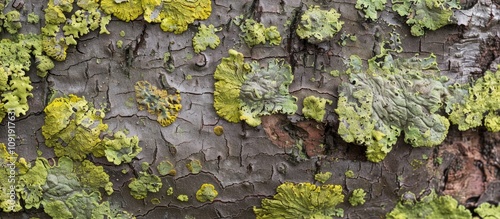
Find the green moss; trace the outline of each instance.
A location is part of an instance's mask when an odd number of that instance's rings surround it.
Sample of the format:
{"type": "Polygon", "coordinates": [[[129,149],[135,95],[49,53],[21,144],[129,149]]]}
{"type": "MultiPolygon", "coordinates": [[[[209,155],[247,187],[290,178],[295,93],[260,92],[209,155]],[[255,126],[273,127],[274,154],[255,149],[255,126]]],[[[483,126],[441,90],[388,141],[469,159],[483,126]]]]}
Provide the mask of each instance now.
{"type": "Polygon", "coordinates": [[[198,160],[195,159],[191,160],[188,164],[187,162],[186,166],[189,170],[190,172],[194,174],[198,174],[201,171],[202,167],[201,162],[198,160]]]}
{"type": "Polygon", "coordinates": [[[495,72],[487,71],[486,72],[483,77],[474,82],[473,86],[469,88],[465,95],[459,97],[460,100],[453,104],[452,111],[449,116],[451,122],[458,125],[459,130],[463,131],[483,125],[488,129],[488,131],[496,132],[500,131],[500,116],[498,112],[500,109],[499,101],[500,91],[500,69],[495,72]]]}
{"type": "Polygon", "coordinates": [[[339,185],[324,185],[320,187],[309,183],[302,183],[296,184],[287,182],[281,185],[277,189],[277,194],[271,199],[263,199],[261,208],[255,207],[253,209],[257,219],[266,218],[322,218],[343,217],[343,209],[335,207],[343,202],[344,196],[342,193],[342,187],[339,185]]]}
{"type": "Polygon", "coordinates": [[[464,218],[462,219],[472,218],[471,212],[461,205],[459,205],[457,201],[450,196],[438,196],[433,190],[430,194],[421,198],[420,201],[415,202],[414,200],[403,200],[399,202],[393,210],[386,215],[387,219],[406,218],[464,218]]]}
{"type": "Polygon", "coordinates": [[[473,211],[479,215],[481,219],[500,219],[500,205],[495,206],[486,202],[481,204],[476,208],[473,211]]]}
{"type": "Polygon", "coordinates": [[[211,184],[203,184],[200,188],[196,193],[196,199],[200,202],[213,202],[213,201],[218,195],[218,193],[214,186],[211,184]]]}
{"type": "Polygon", "coordinates": [[[258,126],[261,122],[260,116],[279,113],[292,114],[297,110],[296,98],[289,94],[288,88],[293,79],[290,65],[281,60],[270,61],[267,68],[261,68],[258,62],[245,63],[242,54],[234,50],[229,50],[230,57],[224,58],[217,68],[214,74],[214,78],[216,79],[214,97],[214,106],[218,115],[230,122],[237,122],[244,120],[249,126],[258,126]]]}
{"type": "Polygon", "coordinates": [[[173,123],[177,118],[178,114],[182,107],[181,102],[181,98],[179,90],[174,94],[169,95],[166,90],[162,90],[152,85],[146,81],[138,81],[135,85],[136,100],[138,104],[139,110],[147,109],[149,113],[157,115],[157,121],[163,126],[167,126],[173,123]]]}
{"type": "Polygon", "coordinates": [[[175,166],[170,162],[168,160],[164,160],[159,163],[156,168],[157,168],[157,170],[160,175],[161,176],[170,175],[175,176],[176,174],[175,166]]]}
{"type": "Polygon", "coordinates": [[[349,198],[349,203],[353,206],[363,205],[365,202],[365,200],[366,192],[361,188],[354,190],[349,198]]]}
{"type": "Polygon", "coordinates": [[[136,199],[143,199],[147,197],[147,193],[150,192],[155,193],[159,191],[163,185],[160,178],[158,176],[147,173],[148,172],[141,171],[138,178],[133,178],[129,185],[128,186],[130,189],[130,194],[136,199]]]}
{"type": "Polygon", "coordinates": [[[259,44],[264,44],[268,41],[270,45],[279,45],[281,42],[281,36],[276,26],[271,26],[267,28],[262,24],[252,19],[246,19],[240,26],[240,28],[243,33],[241,36],[242,38],[249,47],[252,47],[259,44]]]}
{"type": "Polygon", "coordinates": [[[385,7],[386,2],[387,4],[387,0],[357,0],[355,7],[356,9],[363,10],[366,19],[377,20],[378,16],[377,15],[377,11],[382,11],[385,7]]]}
{"type": "Polygon", "coordinates": [[[321,98],[313,96],[309,96],[303,99],[303,107],[302,112],[306,118],[311,119],[313,119],[318,122],[322,122],[326,113],[325,108],[327,103],[328,105],[332,104],[332,101],[324,98],[321,98]]]}
{"type": "Polygon", "coordinates": [[[324,183],[329,179],[331,178],[332,174],[331,172],[326,172],[322,173],[319,173],[315,174],[314,179],[319,182],[324,183]]]}
{"type": "Polygon", "coordinates": [[[333,8],[328,11],[320,9],[320,6],[310,6],[302,15],[297,28],[296,32],[298,36],[302,39],[306,39],[310,43],[316,44],[327,41],[333,38],[336,33],[340,31],[344,22],[340,21],[339,22],[340,14],[333,8]]]}
{"type": "Polygon", "coordinates": [[[142,7],[144,10],[144,18],[147,22],[154,23],[161,23],[160,26],[163,31],[169,32],[173,32],[176,34],[180,34],[187,30],[189,24],[193,23],[196,20],[202,20],[206,19],[210,16],[212,9],[210,0],[199,0],[195,1],[185,0],[173,0],[169,1],[153,0],[142,0],[142,7]]]}
{"type": "Polygon", "coordinates": [[[182,195],[178,195],[177,198],[178,200],[182,202],[186,202],[189,201],[189,197],[187,195],[181,194],[182,195]]]}
{"type": "Polygon", "coordinates": [[[453,14],[453,10],[460,9],[459,1],[455,0],[436,0],[432,1],[428,0],[392,0],[392,9],[396,12],[401,16],[407,16],[407,24],[411,26],[411,34],[414,36],[420,36],[424,35],[424,28],[432,30],[436,30],[446,25],[451,23],[451,17],[453,14]]]}
{"type": "Polygon", "coordinates": [[[206,25],[202,24],[198,27],[198,31],[192,40],[193,48],[195,53],[199,53],[206,50],[208,46],[212,49],[214,49],[220,44],[220,40],[216,33],[217,32],[223,29],[221,28],[216,28],[211,24],[207,27],[206,25]]]}

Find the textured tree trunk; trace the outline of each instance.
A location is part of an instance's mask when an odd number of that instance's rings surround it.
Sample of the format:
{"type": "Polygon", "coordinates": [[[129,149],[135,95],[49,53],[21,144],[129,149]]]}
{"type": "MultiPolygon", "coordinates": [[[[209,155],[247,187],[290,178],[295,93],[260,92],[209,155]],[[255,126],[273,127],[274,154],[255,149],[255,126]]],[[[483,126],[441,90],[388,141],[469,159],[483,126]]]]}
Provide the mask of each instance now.
{"type": "MultiPolygon", "coordinates": [[[[52,98],[73,94],[83,96],[97,108],[107,109],[105,121],[113,131],[125,129],[138,136],[143,150],[130,164],[112,165],[104,159],[89,157],[94,163],[104,166],[114,185],[115,193],[105,199],[140,218],[255,218],[252,206],[260,206],[261,199],[272,197],[282,182],[315,182],[314,174],[329,171],[334,175],[325,183],[342,185],[346,196],[359,187],[367,192],[365,205],[353,207],[346,201],[338,206],[344,209],[346,218],[383,218],[395,205],[407,190],[419,195],[421,191],[435,190],[440,194],[449,194],[471,209],[483,202],[500,202],[500,135],[481,128],[460,133],[456,126],[451,126],[448,136],[440,146],[429,148],[413,148],[400,139],[385,159],[379,163],[368,162],[365,156],[365,147],[347,143],[337,134],[338,117],[335,113],[338,85],[347,78],[330,76],[330,70],[346,71],[350,55],[358,55],[365,62],[378,53],[380,43],[396,32],[400,35],[404,52],[400,56],[411,57],[418,53],[422,58],[435,53],[442,74],[450,77],[450,83],[467,83],[481,76],[487,69],[497,69],[500,44],[499,31],[500,7],[497,1],[480,0],[454,13],[455,23],[417,37],[412,36],[404,18],[393,12],[388,3],[377,21],[366,21],[363,13],[355,8],[355,1],[305,0],[213,0],[211,18],[191,24],[187,31],[181,34],[163,32],[158,24],[150,24],[140,18],[127,23],[113,18],[108,27],[110,36],[94,31],[78,39],[78,45],[69,47],[66,61],[58,62],[46,78],[36,77],[36,69],[28,72],[34,87],[28,114],[16,120],[19,143],[17,154],[33,161],[37,156],[37,150],[41,150],[46,158],[55,157],[53,149],[45,146],[41,128],[44,123],[44,108],[52,98]],[[243,123],[230,123],[217,115],[213,106],[214,82],[213,73],[223,57],[228,57],[228,49],[234,49],[244,54],[246,61],[255,60],[263,64],[272,58],[282,58],[292,66],[294,79],[289,92],[298,99],[299,110],[293,115],[273,115],[264,117],[262,125],[253,128],[243,123]],[[159,88],[180,90],[183,107],[176,121],[168,127],[160,126],[153,115],[137,109],[133,84],[144,79],[159,88]],[[299,39],[295,31],[302,12],[314,4],[326,9],[335,8],[345,23],[341,31],[330,41],[315,45],[299,39]],[[130,194],[128,183],[139,173],[141,162],[147,162],[154,166],[166,159],[175,165],[176,176],[162,176],[163,187],[158,193],[151,193],[143,200],[136,200],[130,194]],[[239,15],[257,20],[267,26],[276,25],[283,39],[279,46],[260,45],[250,48],[240,39],[241,30],[232,20],[239,15]],[[217,33],[222,43],[215,49],[208,49],[200,54],[193,53],[192,40],[199,24],[212,24],[222,30],[217,33]],[[305,119],[301,112],[302,100],[310,94],[334,101],[325,108],[327,113],[323,122],[305,119]],[[201,203],[196,200],[195,192],[205,183],[213,184],[219,194],[213,203],[201,203]],[[185,165],[192,160],[201,160],[202,170],[197,174],[191,173],[185,165]],[[225,132],[220,136],[214,135],[214,126],[222,126],[225,132]],[[190,200],[182,203],[176,197],[181,194],[187,194],[190,200]],[[171,53],[171,60],[166,63],[163,58],[165,52],[171,53]],[[174,196],[168,196],[165,191],[170,187],[174,187],[174,196]],[[355,173],[352,179],[344,175],[349,169],[355,173]],[[124,41],[122,49],[115,46],[118,40],[124,41]],[[348,34],[357,36],[357,41],[348,40],[348,34]],[[152,204],[152,198],[159,198],[160,204],[152,204]],[[170,73],[168,64],[176,67],[170,73]]],[[[23,14],[34,12],[42,17],[40,24],[25,24],[22,32],[38,32],[43,23],[43,10],[48,2],[24,0],[23,14]]],[[[49,218],[39,209],[10,214],[0,213],[1,218],[49,218]]],[[[7,128],[4,122],[0,126],[0,139],[4,139],[7,128]]]]}

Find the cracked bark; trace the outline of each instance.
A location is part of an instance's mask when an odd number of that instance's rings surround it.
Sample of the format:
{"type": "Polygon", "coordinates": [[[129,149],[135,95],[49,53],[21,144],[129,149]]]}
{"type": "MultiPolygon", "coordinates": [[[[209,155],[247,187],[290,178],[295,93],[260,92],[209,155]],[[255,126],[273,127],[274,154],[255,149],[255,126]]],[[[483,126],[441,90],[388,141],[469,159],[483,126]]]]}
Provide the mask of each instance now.
{"type": "MultiPolygon", "coordinates": [[[[416,53],[423,55],[437,54],[440,70],[454,82],[470,82],[471,75],[495,68],[499,61],[498,15],[493,10],[489,19],[483,19],[478,11],[485,11],[485,6],[498,8],[498,4],[483,0],[457,13],[459,25],[450,25],[419,38],[409,36],[409,29],[402,18],[393,15],[388,6],[377,22],[366,22],[350,1],[287,0],[276,1],[252,0],[233,1],[213,0],[213,13],[208,20],[196,22],[182,35],[162,32],[158,26],[139,20],[126,23],[113,19],[108,26],[111,35],[100,35],[93,31],[80,39],[77,46],[69,47],[67,61],[57,63],[46,79],[40,79],[32,69],[29,73],[34,87],[28,114],[15,122],[22,129],[17,153],[29,160],[37,158],[36,149],[43,150],[43,157],[54,157],[53,150],[45,146],[40,128],[43,124],[43,109],[54,91],[56,97],[71,94],[83,95],[97,107],[106,102],[108,111],[105,120],[111,130],[128,129],[131,135],[139,135],[143,151],[130,165],[111,166],[103,159],[92,159],[96,163],[104,165],[114,184],[115,192],[108,200],[141,218],[255,218],[251,207],[260,205],[260,200],[275,194],[276,187],[285,181],[300,182],[314,182],[314,173],[330,171],[334,176],[326,182],[342,185],[346,194],[357,188],[363,188],[368,194],[366,204],[355,207],[343,202],[339,207],[344,208],[346,218],[383,217],[395,204],[404,192],[411,191],[418,195],[421,190],[435,189],[441,193],[452,195],[462,203],[472,207],[483,202],[498,202],[500,192],[499,165],[500,137],[482,129],[460,133],[453,127],[442,146],[434,148],[412,148],[400,140],[383,162],[377,164],[366,161],[363,147],[343,142],[336,132],[338,123],[334,110],[336,106],[338,79],[327,75],[330,70],[346,70],[344,63],[354,53],[366,61],[376,53],[380,41],[387,40],[391,31],[400,32],[405,55],[409,57],[416,53]],[[295,79],[289,91],[299,99],[299,108],[303,98],[310,95],[320,96],[334,101],[327,109],[326,123],[320,124],[306,120],[299,114],[288,116],[276,115],[263,118],[263,126],[253,128],[241,123],[233,124],[219,118],[213,108],[214,72],[217,65],[231,47],[245,54],[245,58],[263,61],[272,58],[284,58],[291,64],[295,79]],[[359,40],[342,47],[337,44],[340,34],[332,41],[318,45],[311,45],[297,38],[294,29],[301,13],[308,5],[320,5],[325,8],[335,8],[340,12],[345,23],[342,32],[355,34],[359,40]],[[134,98],[134,82],[146,80],[165,89],[177,89],[181,92],[183,108],[176,122],[167,127],[161,127],[153,116],[144,111],[138,111],[134,98]],[[142,162],[150,162],[152,167],[166,159],[173,163],[177,172],[175,176],[161,176],[164,186],[159,193],[150,193],[145,200],[136,200],[130,196],[127,186],[142,162]],[[265,26],[276,25],[284,38],[280,46],[257,46],[249,49],[239,38],[239,29],[230,19],[242,14],[260,20],[265,26]],[[209,49],[197,58],[191,47],[191,39],[200,23],[211,24],[224,29],[217,34],[221,37],[221,45],[213,51],[209,49]],[[198,203],[194,194],[203,183],[213,183],[220,194],[213,203],[198,203]],[[297,161],[292,148],[299,138],[308,143],[302,153],[309,155],[309,160],[297,161]],[[191,158],[202,161],[203,169],[199,174],[190,174],[185,165],[191,158]],[[224,126],[224,134],[216,137],[212,128],[217,125],[224,126]],[[176,198],[181,193],[189,196],[189,202],[180,202],[176,198]],[[163,52],[171,52],[171,61],[163,63],[163,52]],[[344,172],[353,170],[356,178],[346,178],[344,172]],[[125,46],[121,49],[114,46],[117,40],[123,40],[125,46]],[[174,189],[174,196],[167,196],[166,191],[171,185],[174,189]],[[159,205],[151,204],[153,197],[162,200],[159,205]],[[169,64],[176,66],[172,73],[168,69],[169,64]],[[318,143],[324,144],[324,150],[317,149],[318,143]],[[118,35],[122,29],[126,34],[125,38],[118,35]],[[444,159],[441,165],[436,164],[438,158],[444,159]],[[464,169],[455,169],[460,162],[464,169]],[[464,136],[470,136],[471,140],[464,140],[464,136]],[[184,79],[191,74],[192,80],[184,79]],[[122,169],[129,170],[125,175],[122,169]]],[[[24,8],[40,14],[46,2],[25,0],[24,8]]],[[[28,210],[14,215],[20,218],[36,217],[48,218],[42,211],[28,210]]],[[[0,124],[0,133],[6,133],[6,124],[0,124]]]]}

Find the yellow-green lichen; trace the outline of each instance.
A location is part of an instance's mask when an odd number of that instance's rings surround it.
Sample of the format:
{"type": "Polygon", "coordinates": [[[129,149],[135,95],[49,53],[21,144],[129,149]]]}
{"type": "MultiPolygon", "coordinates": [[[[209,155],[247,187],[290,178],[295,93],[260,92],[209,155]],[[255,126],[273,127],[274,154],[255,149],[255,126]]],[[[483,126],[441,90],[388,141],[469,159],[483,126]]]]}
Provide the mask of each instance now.
{"type": "Polygon", "coordinates": [[[478,207],[474,209],[474,212],[478,214],[479,215],[481,219],[500,219],[500,205],[498,204],[495,206],[489,203],[485,202],[481,204],[478,207]]]}
{"type": "Polygon", "coordinates": [[[187,30],[189,24],[193,23],[196,20],[202,20],[207,19],[210,15],[212,10],[211,5],[211,0],[171,0],[167,1],[157,0],[142,0],[142,6],[144,10],[144,18],[147,22],[154,23],[161,23],[160,26],[163,31],[169,32],[173,32],[176,34],[180,34],[187,30]]]}
{"type": "Polygon", "coordinates": [[[366,192],[361,188],[354,190],[349,198],[349,203],[353,206],[363,205],[365,202],[365,200],[366,192]]]}
{"type": "Polygon", "coordinates": [[[186,166],[189,170],[190,172],[194,174],[198,174],[201,171],[202,167],[201,162],[198,160],[195,159],[191,160],[188,164],[187,162],[186,166]]]}
{"type": "Polygon", "coordinates": [[[166,195],[170,196],[173,195],[173,187],[169,187],[166,192],[166,195]]]}
{"type": "Polygon", "coordinates": [[[370,19],[374,21],[377,20],[378,16],[377,15],[377,11],[382,11],[385,7],[387,0],[357,0],[356,3],[355,8],[361,10],[363,10],[366,19],[370,19]]]}
{"type": "Polygon", "coordinates": [[[437,78],[438,70],[434,55],[422,59],[416,56],[410,59],[394,59],[387,49],[381,46],[383,53],[368,60],[369,66],[367,70],[362,70],[362,65],[352,65],[349,71],[350,83],[342,83],[339,87],[340,94],[336,111],[339,116],[339,123],[338,133],[345,141],[367,146],[366,154],[369,161],[376,162],[383,160],[394,144],[403,130],[405,134],[405,141],[415,147],[426,146],[430,147],[440,144],[446,136],[449,128],[449,122],[445,117],[438,114],[439,110],[444,104],[449,93],[443,83],[437,78]]]}
{"type": "Polygon", "coordinates": [[[122,163],[129,163],[143,150],[139,145],[139,140],[137,136],[127,137],[124,131],[119,131],[114,133],[112,138],[105,137],[100,144],[103,145],[99,148],[100,152],[94,151],[94,155],[98,156],[98,157],[102,156],[106,156],[107,160],[112,163],[116,165],[120,165],[122,163]]]}
{"type": "Polygon", "coordinates": [[[270,45],[279,45],[281,42],[281,36],[276,26],[266,27],[262,24],[252,19],[246,19],[240,26],[240,28],[243,33],[241,36],[242,38],[249,47],[252,47],[259,44],[264,44],[268,41],[270,45]]]}
{"type": "Polygon", "coordinates": [[[424,35],[424,29],[436,30],[446,25],[451,23],[451,18],[455,9],[460,9],[460,1],[454,0],[432,0],[434,1],[426,0],[392,0],[392,9],[396,12],[401,16],[406,16],[407,19],[406,23],[411,26],[411,34],[414,36],[420,36],[424,35]]]}
{"type": "Polygon", "coordinates": [[[215,135],[220,136],[224,133],[224,129],[223,126],[218,125],[214,127],[213,130],[215,135]]]}
{"type": "Polygon", "coordinates": [[[214,49],[220,44],[220,40],[218,36],[217,37],[216,32],[221,30],[222,28],[217,29],[211,24],[207,27],[206,25],[202,24],[198,27],[198,31],[192,40],[193,48],[195,53],[199,53],[206,50],[208,46],[212,49],[214,49]]]}
{"type": "Polygon", "coordinates": [[[45,123],[42,127],[42,133],[45,138],[45,144],[49,147],[53,147],[55,151],[56,156],[60,157],[64,156],[68,156],[75,160],[82,160],[90,153],[98,149],[101,141],[100,134],[107,130],[108,126],[101,121],[105,115],[103,111],[94,109],[85,99],[70,94],[68,97],[55,98],[44,110],[46,115],[45,119],[45,123]]]}
{"type": "Polygon", "coordinates": [[[326,113],[325,109],[326,105],[327,104],[331,105],[332,101],[327,99],[313,96],[309,96],[303,99],[303,107],[302,112],[306,118],[311,119],[313,119],[318,122],[322,122],[326,113]]]}
{"type": "Polygon", "coordinates": [[[459,205],[457,201],[450,196],[438,196],[433,190],[429,195],[422,197],[419,201],[415,200],[405,200],[406,197],[412,197],[412,194],[407,193],[402,196],[402,199],[391,212],[387,213],[386,218],[390,219],[409,218],[452,218],[471,219],[472,215],[470,211],[466,209],[464,205],[459,205]]]}
{"type": "Polygon", "coordinates": [[[177,118],[178,114],[182,107],[181,102],[181,98],[179,90],[174,94],[169,95],[166,90],[162,90],[152,85],[146,81],[138,81],[135,85],[136,99],[138,104],[139,110],[147,109],[148,112],[157,116],[157,121],[163,126],[167,126],[173,123],[177,118]]]}
{"type": "Polygon", "coordinates": [[[196,193],[196,199],[200,202],[213,202],[213,201],[218,195],[218,193],[214,186],[211,184],[203,184],[200,188],[196,193]]]}
{"type": "Polygon", "coordinates": [[[101,0],[100,4],[100,8],[106,13],[112,15],[113,15],[119,19],[124,21],[127,22],[137,19],[139,16],[143,14],[142,1],[140,0],[101,0]]]}
{"type": "Polygon", "coordinates": [[[130,194],[136,199],[143,199],[147,197],[147,193],[150,192],[155,193],[159,191],[162,187],[163,183],[162,185],[161,178],[158,177],[158,176],[150,174],[144,171],[141,171],[138,178],[133,178],[129,185],[128,186],[130,189],[130,194]]]}
{"type": "Polygon", "coordinates": [[[229,50],[229,57],[223,58],[222,62],[218,65],[213,77],[216,79],[214,97],[214,106],[218,115],[230,122],[237,122],[244,120],[249,126],[258,126],[261,122],[261,116],[279,113],[288,114],[293,114],[297,109],[296,98],[289,94],[288,88],[294,78],[290,66],[282,60],[269,61],[267,68],[261,68],[258,62],[245,63],[242,54],[234,50],[229,50]]]}
{"type": "Polygon", "coordinates": [[[331,178],[332,174],[331,172],[323,172],[315,174],[314,179],[319,182],[321,183],[325,183],[327,180],[331,178]]]}
{"type": "Polygon", "coordinates": [[[186,202],[189,201],[189,197],[187,195],[181,194],[182,195],[178,195],[177,198],[178,200],[182,202],[186,202]]]}
{"type": "Polygon", "coordinates": [[[168,160],[164,160],[159,163],[156,168],[160,176],[170,175],[175,176],[176,174],[175,166],[169,161],[168,160]]]}
{"type": "Polygon", "coordinates": [[[320,6],[310,6],[302,15],[299,22],[298,26],[296,30],[297,35],[302,39],[306,39],[310,43],[316,44],[327,41],[333,38],[334,35],[339,32],[345,22],[339,21],[340,15],[336,10],[332,8],[329,11],[320,9],[320,6]]]}
{"type": "Polygon", "coordinates": [[[483,77],[474,82],[474,85],[469,88],[467,94],[462,97],[462,100],[452,105],[452,111],[449,116],[450,121],[454,124],[457,124],[459,129],[463,131],[483,125],[488,129],[488,131],[496,132],[500,131],[500,117],[499,113],[500,107],[500,69],[495,72],[487,71],[486,72],[483,77]]]}
{"type": "Polygon", "coordinates": [[[355,178],[355,175],[353,171],[352,170],[348,170],[343,174],[348,178],[355,178]]]}
{"type": "Polygon", "coordinates": [[[271,199],[263,199],[261,208],[255,207],[253,209],[257,219],[274,218],[294,219],[295,218],[322,218],[343,217],[343,209],[335,207],[343,202],[344,196],[342,193],[342,187],[339,185],[328,185],[318,186],[308,183],[302,183],[296,184],[287,182],[281,185],[277,189],[277,194],[271,199]]]}

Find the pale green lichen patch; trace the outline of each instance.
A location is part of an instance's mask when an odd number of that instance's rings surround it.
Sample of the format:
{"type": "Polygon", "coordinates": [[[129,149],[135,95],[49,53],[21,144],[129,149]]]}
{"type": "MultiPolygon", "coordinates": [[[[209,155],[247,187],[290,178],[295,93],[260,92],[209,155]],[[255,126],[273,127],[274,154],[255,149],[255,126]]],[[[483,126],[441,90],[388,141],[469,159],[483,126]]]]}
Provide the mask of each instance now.
{"type": "Polygon", "coordinates": [[[208,46],[212,49],[215,49],[220,43],[220,38],[215,34],[223,28],[216,29],[211,23],[208,27],[206,25],[202,24],[198,27],[198,31],[192,40],[194,52],[199,53],[206,50],[208,46]]]}
{"type": "Polygon", "coordinates": [[[500,219],[500,205],[495,206],[489,203],[486,202],[481,204],[476,208],[473,211],[479,215],[481,219],[500,219]]]}
{"type": "MultiPolygon", "coordinates": [[[[463,205],[459,205],[457,201],[450,196],[438,196],[433,190],[429,195],[422,197],[420,201],[412,200],[401,200],[392,211],[385,216],[389,219],[410,218],[455,218],[468,219],[472,218],[471,212],[468,210],[463,205]]],[[[405,198],[405,195],[402,196],[405,198]]]]}
{"type": "MultiPolygon", "coordinates": [[[[1,15],[3,19],[2,21],[3,23],[3,28],[5,28],[5,30],[11,34],[15,34],[19,31],[18,30],[22,28],[21,17],[20,12],[16,10],[13,10],[1,15]]],[[[1,27],[0,29],[1,31],[1,27]]]]}
{"type": "Polygon", "coordinates": [[[354,190],[349,198],[349,203],[353,206],[363,205],[365,202],[365,200],[366,192],[361,188],[354,190]]]}
{"type": "Polygon", "coordinates": [[[355,175],[353,171],[352,170],[348,170],[343,174],[347,177],[345,178],[355,178],[355,175]]]}
{"type": "Polygon", "coordinates": [[[315,174],[314,179],[319,182],[324,183],[329,179],[331,178],[332,174],[331,172],[323,172],[315,174]]]}
{"type": "Polygon", "coordinates": [[[432,0],[434,1],[426,0],[392,0],[392,9],[396,12],[401,16],[407,16],[407,24],[411,26],[411,34],[414,36],[420,36],[424,35],[425,30],[424,28],[431,30],[436,30],[446,25],[451,23],[451,18],[453,14],[453,10],[460,9],[460,2],[456,0],[432,0]]]}
{"type": "Polygon", "coordinates": [[[214,186],[211,184],[203,184],[200,188],[196,193],[196,199],[200,202],[213,202],[213,201],[218,195],[218,193],[214,186]]]}
{"type": "Polygon", "coordinates": [[[339,185],[328,185],[318,186],[308,183],[302,183],[296,184],[287,182],[281,185],[277,189],[277,194],[271,199],[262,199],[261,208],[255,207],[253,209],[257,219],[272,218],[322,218],[343,217],[343,209],[335,207],[343,202],[344,196],[342,193],[342,187],[339,185]]]}
{"type": "Polygon", "coordinates": [[[460,98],[462,100],[452,105],[452,111],[449,116],[450,121],[454,124],[457,124],[459,129],[463,131],[483,125],[488,129],[488,131],[496,132],[500,131],[500,117],[499,113],[500,107],[500,69],[495,72],[487,71],[486,72],[483,77],[474,82],[474,85],[470,87],[464,96],[460,98]]]}
{"type": "Polygon", "coordinates": [[[256,21],[252,19],[247,19],[240,25],[240,29],[243,33],[241,36],[244,42],[250,47],[260,44],[264,44],[268,41],[270,45],[279,45],[282,38],[276,26],[271,26],[266,28],[263,24],[256,21]]]}
{"type": "Polygon", "coordinates": [[[328,105],[332,104],[332,101],[327,99],[313,96],[309,96],[305,98],[304,97],[302,112],[306,118],[311,119],[313,119],[318,122],[322,122],[326,113],[325,108],[327,103],[328,105]]]}
{"type": "Polygon", "coordinates": [[[160,175],[162,176],[169,175],[175,176],[176,174],[175,166],[169,161],[167,160],[163,160],[165,161],[161,161],[156,167],[159,174],[160,175]]]}
{"type": "Polygon", "coordinates": [[[186,166],[191,173],[196,174],[197,174],[201,171],[202,167],[201,162],[198,160],[195,159],[191,160],[188,164],[187,162],[186,166]]]}
{"type": "Polygon", "coordinates": [[[377,20],[378,16],[376,11],[382,11],[385,7],[386,2],[387,4],[387,0],[357,0],[355,7],[356,9],[363,10],[366,19],[377,20]]]}
{"type": "Polygon", "coordinates": [[[148,192],[156,193],[157,192],[161,189],[163,184],[162,184],[161,180],[158,176],[150,174],[144,171],[141,171],[138,178],[133,178],[129,185],[128,186],[130,189],[130,194],[136,199],[143,199],[147,197],[148,192]]]}
{"type": "MultiPolygon", "coordinates": [[[[105,137],[101,143],[101,149],[108,161],[116,165],[120,165],[122,163],[129,163],[143,150],[139,145],[139,140],[137,136],[129,137],[122,131],[117,131],[119,132],[114,133],[112,138],[105,137]]],[[[98,152],[94,152],[95,155],[98,152]]]]}
{"type": "Polygon", "coordinates": [[[344,22],[339,20],[340,14],[334,9],[327,10],[323,10],[318,6],[310,6],[303,14],[300,19],[296,32],[298,36],[302,39],[306,39],[310,43],[316,44],[330,40],[340,31],[344,22]]]}
{"type": "Polygon", "coordinates": [[[168,94],[166,90],[162,90],[152,85],[146,81],[138,81],[135,85],[135,89],[136,99],[138,104],[139,110],[147,109],[148,112],[157,116],[157,121],[163,126],[167,126],[173,123],[177,118],[178,114],[182,107],[181,102],[181,98],[179,90],[174,94],[168,94]]]}
{"type": "Polygon", "coordinates": [[[439,70],[436,68],[435,55],[423,59],[416,57],[406,60],[393,58],[385,49],[382,54],[368,60],[369,66],[367,70],[361,70],[362,66],[355,65],[349,69],[350,83],[342,83],[339,87],[339,99],[336,111],[339,116],[339,123],[338,133],[345,141],[367,146],[366,154],[369,161],[376,162],[382,161],[395,144],[402,130],[405,134],[405,141],[415,147],[426,146],[434,146],[440,144],[446,136],[449,128],[449,122],[445,117],[437,114],[446,101],[449,92],[437,76],[439,70]]]}
{"type": "Polygon", "coordinates": [[[257,126],[261,124],[261,116],[279,113],[288,114],[293,114],[297,109],[296,98],[289,94],[288,88],[294,78],[290,66],[282,60],[269,61],[267,68],[261,68],[258,62],[245,63],[242,54],[234,50],[229,51],[230,56],[222,60],[221,64],[218,65],[213,77],[216,79],[214,97],[214,106],[218,115],[226,119],[227,121],[235,123],[244,120],[249,126],[257,126]]]}

